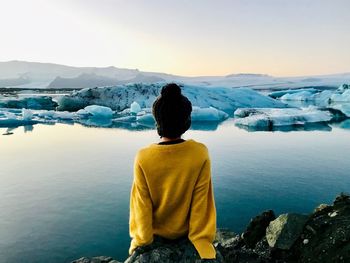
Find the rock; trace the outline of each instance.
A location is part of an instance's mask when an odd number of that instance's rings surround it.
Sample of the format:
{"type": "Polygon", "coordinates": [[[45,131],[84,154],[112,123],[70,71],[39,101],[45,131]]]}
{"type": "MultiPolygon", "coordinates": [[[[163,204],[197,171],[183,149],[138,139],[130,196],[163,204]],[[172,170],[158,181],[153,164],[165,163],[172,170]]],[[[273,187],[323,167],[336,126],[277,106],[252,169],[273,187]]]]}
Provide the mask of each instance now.
{"type": "Polygon", "coordinates": [[[113,259],[112,257],[104,256],[99,256],[97,257],[90,258],[84,257],[80,258],[71,262],[72,263],[122,263],[118,261],[113,259]]]}
{"type": "Polygon", "coordinates": [[[319,212],[323,210],[329,208],[327,207],[331,207],[329,205],[325,204],[320,204],[319,206],[315,208],[314,212],[319,212]]]}
{"type": "Polygon", "coordinates": [[[328,206],[327,208],[312,214],[305,227],[302,233],[303,239],[297,241],[293,253],[299,258],[299,262],[304,263],[305,262],[312,263],[345,262],[350,262],[350,195],[342,194],[335,199],[332,206],[328,206]],[[308,240],[307,245],[304,244],[303,240],[308,240]]]}
{"type": "MultiPolygon", "coordinates": [[[[127,263],[158,263],[156,262],[173,263],[179,262],[188,263],[192,263],[207,262],[206,260],[201,260],[196,250],[192,244],[187,238],[183,238],[176,240],[170,240],[159,237],[155,237],[154,241],[152,244],[142,247],[137,248],[133,254],[124,262],[127,263]]],[[[217,252],[217,259],[209,261],[208,262],[223,263],[224,262],[220,253],[221,252],[217,252]]]]}
{"type": "Polygon", "coordinates": [[[294,243],[300,235],[308,218],[308,216],[297,214],[292,213],[288,214],[284,214],[280,215],[276,220],[271,221],[266,231],[266,235],[267,241],[270,247],[275,248],[283,249],[287,250],[291,248],[294,243]]]}
{"type": "Polygon", "coordinates": [[[257,216],[252,219],[246,229],[242,234],[242,236],[243,240],[247,247],[254,248],[258,241],[259,241],[264,237],[266,233],[266,229],[269,225],[270,222],[276,218],[274,213],[272,210],[268,210],[257,216]]]}

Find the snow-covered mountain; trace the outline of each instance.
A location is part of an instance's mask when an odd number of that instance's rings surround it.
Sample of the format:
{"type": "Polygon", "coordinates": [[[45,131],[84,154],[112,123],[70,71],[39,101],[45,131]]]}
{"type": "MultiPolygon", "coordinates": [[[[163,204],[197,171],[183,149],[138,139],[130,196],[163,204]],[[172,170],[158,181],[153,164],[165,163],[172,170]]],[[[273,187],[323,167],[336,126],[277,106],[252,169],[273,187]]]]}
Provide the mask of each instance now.
{"type": "Polygon", "coordinates": [[[112,67],[74,67],[49,63],[45,63],[18,61],[10,61],[8,62],[0,62],[0,87],[39,88],[88,88],[133,83],[145,83],[168,82],[173,81],[179,83],[201,86],[214,87],[247,87],[260,90],[311,87],[320,87],[325,86],[329,88],[337,87],[343,83],[350,83],[350,73],[315,76],[289,77],[275,77],[264,74],[256,74],[246,73],[232,74],[225,76],[210,76],[188,77],[156,72],[146,72],[135,69],[127,69],[112,67]]]}

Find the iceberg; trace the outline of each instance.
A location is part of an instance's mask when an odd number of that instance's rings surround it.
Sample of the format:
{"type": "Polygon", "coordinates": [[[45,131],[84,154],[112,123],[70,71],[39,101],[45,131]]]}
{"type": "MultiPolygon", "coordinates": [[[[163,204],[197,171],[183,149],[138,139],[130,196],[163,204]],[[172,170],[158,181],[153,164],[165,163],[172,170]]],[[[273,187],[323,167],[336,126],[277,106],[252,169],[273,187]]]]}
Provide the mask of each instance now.
{"type": "Polygon", "coordinates": [[[332,119],[332,114],[328,111],[322,111],[316,108],[312,107],[298,109],[296,108],[277,109],[273,108],[257,109],[258,108],[241,109],[237,109],[234,114],[235,118],[235,124],[239,126],[244,126],[257,128],[271,130],[273,127],[278,126],[305,125],[309,123],[314,123],[327,122],[332,119]]]}
{"type": "Polygon", "coordinates": [[[130,112],[133,113],[137,114],[137,113],[141,111],[141,107],[138,103],[134,101],[130,106],[130,112]]]}
{"type": "Polygon", "coordinates": [[[198,121],[206,121],[204,122],[212,121],[219,122],[224,120],[228,118],[229,116],[228,114],[224,112],[213,107],[205,108],[199,108],[201,107],[194,106],[192,110],[191,118],[193,122],[198,121]]]}
{"type": "MultiPolygon", "coordinates": [[[[111,108],[103,106],[95,105],[92,105],[85,107],[84,110],[89,113],[95,117],[104,118],[112,118],[113,114],[113,112],[111,108]]],[[[79,112],[82,113],[82,111],[79,112]]]]}
{"type": "Polygon", "coordinates": [[[38,110],[42,109],[47,110],[52,110],[56,108],[58,104],[54,101],[53,101],[51,97],[47,96],[37,96],[35,97],[27,97],[19,99],[4,99],[0,100],[0,108],[12,108],[23,109],[21,108],[30,109],[34,109],[38,110]]]}
{"type": "Polygon", "coordinates": [[[22,111],[14,113],[15,112],[5,111],[0,111],[0,127],[14,127],[26,125],[31,125],[35,124],[39,122],[39,120],[36,120],[32,119],[32,115],[31,111],[23,109],[22,111]]]}
{"type": "Polygon", "coordinates": [[[268,94],[271,97],[275,99],[278,98],[280,98],[286,95],[291,95],[297,93],[303,92],[307,92],[313,94],[319,92],[319,90],[312,88],[309,88],[305,89],[290,89],[278,91],[275,91],[268,94]]]}
{"type": "Polygon", "coordinates": [[[309,101],[314,99],[313,95],[315,94],[315,93],[305,90],[303,91],[301,91],[293,93],[288,93],[280,97],[281,100],[284,101],[294,101],[292,100],[299,101],[309,101]]]}
{"type": "MultiPolygon", "coordinates": [[[[129,108],[133,102],[137,102],[141,108],[151,108],[155,99],[159,94],[164,83],[158,83],[154,84],[135,84],[119,85],[111,87],[103,87],[89,88],[74,92],[70,95],[63,96],[58,101],[58,110],[76,111],[90,105],[98,105],[107,107],[119,112],[129,108]]],[[[193,105],[202,108],[206,108],[213,107],[232,115],[237,108],[248,107],[253,107],[257,108],[268,107],[285,108],[286,104],[267,96],[263,95],[258,92],[251,89],[245,88],[208,87],[188,85],[182,86],[182,93],[189,98],[193,105]]],[[[139,110],[135,103],[133,107],[130,111],[139,110]]]]}

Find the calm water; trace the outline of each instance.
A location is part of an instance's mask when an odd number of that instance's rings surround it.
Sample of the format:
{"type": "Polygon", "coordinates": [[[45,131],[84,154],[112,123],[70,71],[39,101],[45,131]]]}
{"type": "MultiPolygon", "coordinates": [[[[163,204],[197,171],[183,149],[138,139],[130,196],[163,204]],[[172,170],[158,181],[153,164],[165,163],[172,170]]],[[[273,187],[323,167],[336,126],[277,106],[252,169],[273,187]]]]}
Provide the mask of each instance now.
{"type": "MultiPolygon", "coordinates": [[[[154,131],[131,131],[120,129],[89,128],[78,125],[59,124],[54,126],[46,125],[35,125],[33,131],[24,132],[23,127],[17,128],[11,136],[0,136],[0,252],[1,262],[65,262],[84,256],[109,255],[121,260],[126,258],[129,243],[128,230],[128,214],[129,192],[132,181],[132,167],[134,155],[138,148],[156,141],[157,137],[154,131]]],[[[272,208],[277,213],[290,211],[297,212],[310,212],[317,204],[331,202],[337,193],[350,190],[350,139],[350,130],[333,127],[332,131],[256,132],[249,132],[235,127],[231,121],[226,121],[215,131],[189,131],[184,138],[191,138],[206,143],[211,153],[213,179],[218,215],[218,227],[228,227],[237,232],[241,232],[251,217],[264,210],[272,208]]],[[[0,134],[4,133],[7,129],[0,129],[0,134]]]]}

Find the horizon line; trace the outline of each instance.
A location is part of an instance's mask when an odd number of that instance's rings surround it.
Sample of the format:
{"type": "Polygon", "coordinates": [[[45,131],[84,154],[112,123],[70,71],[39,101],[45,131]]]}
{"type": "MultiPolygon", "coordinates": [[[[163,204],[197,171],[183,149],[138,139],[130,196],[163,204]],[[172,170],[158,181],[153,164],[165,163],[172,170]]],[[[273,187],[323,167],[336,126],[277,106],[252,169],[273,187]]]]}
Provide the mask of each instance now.
{"type": "Polygon", "coordinates": [[[19,62],[29,63],[46,64],[76,68],[101,68],[99,69],[108,68],[113,68],[125,70],[132,70],[140,72],[148,73],[163,74],[169,75],[177,77],[193,78],[210,77],[227,77],[231,75],[259,75],[268,77],[281,78],[287,78],[310,77],[325,76],[340,75],[345,75],[350,74],[350,71],[346,72],[330,73],[323,74],[301,75],[276,76],[268,73],[264,73],[246,72],[228,73],[224,75],[180,75],[171,73],[163,72],[141,70],[138,68],[128,68],[118,67],[113,65],[105,66],[79,66],[75,65],[61,64],[54,62],[29,61],[25,60],[15,59],[11,60],[5,61],[0,61],[0,63],[19,62]]]}

